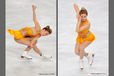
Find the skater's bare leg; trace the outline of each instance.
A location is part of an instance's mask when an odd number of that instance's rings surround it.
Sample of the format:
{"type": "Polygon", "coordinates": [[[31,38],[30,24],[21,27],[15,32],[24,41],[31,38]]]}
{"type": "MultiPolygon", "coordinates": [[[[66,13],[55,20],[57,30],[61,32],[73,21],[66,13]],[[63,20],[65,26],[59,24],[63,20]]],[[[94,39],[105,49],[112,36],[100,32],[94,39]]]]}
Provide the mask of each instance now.
{"type": "Polygon", "coordinates": [[[30,46],[26,46],[28,47],[23,51],[30,51],[32,48],[30,46]]]}
{"type": "Polygon", "coordinates": [[[33,47],[33,50],[39,54],[41,56],[42,56],[42,52],[38,49],[36,45],[37,41],[36,41],[33,47]]]}
{"type": "Polygon", "coordinates": [[[21,58],[27,57],[26,58],[32,59],[32,57],[28,55],[28,51],[32,48],[30,47],[31,43],[31,40],[29,39],[25,40],[21,39],[13,39],[18,43],[24,45],[28,46],[27,47],[24,51],[22,55],[21,54],[21,58]]]}
{"type": "Polygon", "coordinates": [[[80,56],[79,44],[78,41],[75,46],[75,54],[79,56],[80,56]]]}
{"type": "Polygon", "coordinates": [[[18,39],[14,39],[17,43],[29,46],[31,45],[31,41],[29,40],[18,39]]]}
{"type": "Polygon", "coordinates": [[[34,45],[33,48],[35,52],[36,52],[41,56],[42,56],[42,52],[38,49],[36,45],[34,45]]]}
{"type": "Polygon", "coordinates": [[[83,57],[88,55],[88,53],[85,53],[84,50],[90,43],[91,42],[87,42],[87,41],[83,43],[80,45],[80,59],[83,59],[83,57]]]}
{"type": "MultiPolygon", "coordinates": [[[[75,51],[76,55],[80,56],[80,51],[79,47],[80,49],[80,44],[77,42],[75,46],[75,51]]],[[[84,50],[84,56],[88,56],[88,52],[87,54],[84,50]]]]}

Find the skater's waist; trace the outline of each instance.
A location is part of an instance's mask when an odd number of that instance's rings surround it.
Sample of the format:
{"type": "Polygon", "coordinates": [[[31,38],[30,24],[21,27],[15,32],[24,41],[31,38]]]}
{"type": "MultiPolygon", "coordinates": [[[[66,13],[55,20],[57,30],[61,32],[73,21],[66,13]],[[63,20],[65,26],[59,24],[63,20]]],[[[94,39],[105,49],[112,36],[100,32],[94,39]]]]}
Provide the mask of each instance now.
{"type": "Polygon", "coordinates": [[[84,30],[86,31],[80,32],[79,31],[78,36],[82,38],[84,38],[90,35],[90,31],[88,30],[84,30]]]}
{"type": "Polygon", "coordinates": [[[20,30],[19,31],[24,35],[33,35],[33,34],[32,30],[28,27],[26,27],[20,30]]]}

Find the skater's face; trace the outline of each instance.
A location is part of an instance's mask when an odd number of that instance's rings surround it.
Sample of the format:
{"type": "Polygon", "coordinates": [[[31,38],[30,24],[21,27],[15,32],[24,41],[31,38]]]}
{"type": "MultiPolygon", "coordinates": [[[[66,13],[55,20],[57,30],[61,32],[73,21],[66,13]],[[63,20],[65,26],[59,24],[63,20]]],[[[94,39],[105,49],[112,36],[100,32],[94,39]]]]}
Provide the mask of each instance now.
{"type": "Polygon", "coordinates": [[[41,36],[45,36],[49,35],[49,32],[45,30],[42,30],[41,35],[41,36]]]}
{"type": "Polygon", "coordinates": [[[81,14],[81,21],[83,22],[87,20],[87,15],[85,14],[81,14]]]}

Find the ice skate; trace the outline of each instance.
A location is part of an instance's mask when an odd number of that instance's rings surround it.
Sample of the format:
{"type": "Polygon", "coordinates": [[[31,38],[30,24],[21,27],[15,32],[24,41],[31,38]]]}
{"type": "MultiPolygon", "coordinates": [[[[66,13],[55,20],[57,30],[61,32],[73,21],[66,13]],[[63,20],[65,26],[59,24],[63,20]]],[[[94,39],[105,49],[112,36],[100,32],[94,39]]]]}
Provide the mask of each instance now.
{"type": "Polygon", "coordinates": [[[42,54],[42,57],[47,59],[51,59],[53,57],[45,54],[42,54]]]}
{"type": "Polygon", "coordinates": [[[94,57],[94,54],[90,53],[90,55],[89,53],[87,57],[89,65],[92,66],[93,61],[94,57]]]}
{"type": "Polygon", "coordinates": [[[80,59],[80,69],[83,70],[84,68],[84,64],[82,59],[80,59]]]}
{"type": "Polygon", "coordinates": [[[25,50],[21,57],[22,58],[32,59],[32,57],[28,55],[28,52],[26,51],[25,50]]]}

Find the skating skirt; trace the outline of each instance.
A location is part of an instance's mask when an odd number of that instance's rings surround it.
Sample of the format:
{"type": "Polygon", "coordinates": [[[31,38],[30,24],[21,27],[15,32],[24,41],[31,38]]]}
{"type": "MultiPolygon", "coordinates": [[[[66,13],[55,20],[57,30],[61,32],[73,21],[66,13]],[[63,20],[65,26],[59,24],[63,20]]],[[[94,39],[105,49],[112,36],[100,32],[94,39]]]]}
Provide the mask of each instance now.
{"type": "Polygon", "coordinates": [[[77,36],[76,41],[77,42],[80,44],[81,44],[86,41],[93,42],[95,39],[95,37],[93,33],[91,31],[90,33],[87,37],[83,38],[78,36],[80,35],[77,36]]]}
{"type": "Polygon", "coordinates": [[[17,30],[13,30],[9,29],[7,30],[8,32],[9,33],[14,36],[15,39],[22,39],[26,40],[26,38],[24,38],[21,32],[17,30]]]}

